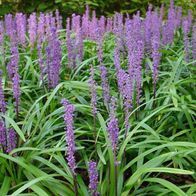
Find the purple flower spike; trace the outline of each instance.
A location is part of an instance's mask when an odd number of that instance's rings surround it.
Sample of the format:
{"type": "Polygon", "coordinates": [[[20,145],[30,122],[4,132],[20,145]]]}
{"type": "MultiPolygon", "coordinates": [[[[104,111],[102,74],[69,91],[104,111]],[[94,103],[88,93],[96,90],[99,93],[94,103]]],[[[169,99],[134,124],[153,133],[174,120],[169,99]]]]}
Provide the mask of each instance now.
{"type": "Polygon", "coordinates": [[[34,46],[37,36],[37,22],[36,13],[32,13],[29,18],[28,21],[28,30],[30,42],[31,46],[34,46]]]}
{"type": "Polygon", "coordinates": [[[50,37],[49,35],[48,45],[46,49],[47,54],[47,58],[48,68],[47,66],[48,74],[48,82],[49,88],[54,88],[58,85],[59,79],[59,73],[61,65],[61,48],[60,41],[59,41],[57,36],[57,32],[55,28],[53,28],[52,27],[50,37]]]}
{"type": "Polygon", "coordinates": [[[0,111],[3,113],[5,113],[6,109],[6,104],[5,100],[4,95],[2,84],[2,72],[0,69],[0,111]]]}
{"type": "Polygon", "coordinates": [[[11,40],[13,37],[14,25],[13,16],[10,14],[6,15],[5,16],[5,25],[6,33],[10,38],[11,40]]]}
{"type": "Polygon", "coordinates": [[[17,36],[19,40],[19,43],[23,45],[24,47],[26,40],[26,16],[21,13],[17,13],[15,18],[16,22],[16,26],[17,36]]]}
{"type": "Polygon", "coordinates": [[[118,139],[119,129],[118,124],[118,120],[115,115],[116,107],[115,102],[117,101],[112,97],[111,101],[110,116],[109,121],[107,125],[107,127],[110,139],[112,146],[113,152],[115,153],[117,149],[118,139]]]}
{"type": "Polygon", "coordinates": [[[96,162],[92,161],[90,161],[89,164],[88,172],[89,174],[89,188],[92,195],[93,196],[98,196],[97,188],[98,184],[98,177],[97,166],[96,162]]]}
{"type": "Polygon", "coordinates": [[[9,153],[14,149],[16,148],[17,144],[17,135],[14,129],[10,128],[8,134],[7,149],[7,151],[6,149],[7,153],[9,153]]]}
{"type": "Polygon", "coordinates": [[[73,173],[74,174],[75,174],[75,170],[76,166],[74,152],[75,154],[75,149],[74,132],[73,123],[74,123],[73,119],[74,113],[74,106],[71,104],[65,99],[64,98],[61,102],[64,107],[64,121],[66,126],[65,131],[66,129],[66,133],[67,151],[67,158],[68,164],[73,173]]]}

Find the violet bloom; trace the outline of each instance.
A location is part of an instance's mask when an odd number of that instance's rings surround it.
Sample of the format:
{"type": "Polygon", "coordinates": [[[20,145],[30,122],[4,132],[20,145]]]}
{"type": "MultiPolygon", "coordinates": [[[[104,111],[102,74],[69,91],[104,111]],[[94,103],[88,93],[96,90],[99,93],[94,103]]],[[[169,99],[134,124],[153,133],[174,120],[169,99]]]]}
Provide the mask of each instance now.
{"type": "Polygon", "coordinates": [[[152,18],[152,5],[150,5],[146,14],[146,18],[144,20],[144,28],[145,44],[146,50],[148,53],[151,52],[151,38],[152,34],[151,34],[152,18]]]}
{"type": "Polygon", "coordinates": [[[37,35],[36,31],[37,33],[37,22],[36,13],[32,13],[29,18],[28,21],[28,30],[30,42],[31,47],[32,45],[33,47],[36,41],[37,35]]]}
{"type": "Polygon", "coordinates": [[[103,65],[100,66],[101,78],[101,82],[103,93],[103,97],[105,105],[108,105],[110,98],[110,91],[108,79],[107,74],[107,68],[103,65]]]}
{"type": "Polygon", "coordinates": [[[110,115],[109,120],[107,124],[107,128],[109,135],[109,136],[111,143],[114,154],[115,154],[115,153],[117,149],[118,139],[119,129],[118,124],[118,120],[115,115],[116,107],[115,103],[115,99],[113,97],[111,100],[110,115]]]}
{"type": "Polygon", "coordinates": [[[82,28],[80,24],[80,20],[81,20],[80,16],[73,15],[72,18],[72,30],[75,36],[73,40],[72,38],[73,46],[72,50],[73,56],[72,54],[73,60],[76,64],[76,62],[81,62],[83,57],[83,41],[82,28]]]}
{"type": "Polygon", "coordinates": [[[164,45],[171,44],[173,41],[175,28],[176,26],[176,12],[175,12],[173,0],[171,0],[170,3],[170,7],[168,13],[168,19],[166,23],[163,28],[163,43],[164,45]]]}
{"type": "Polygon", "coordinates": [[[2,72],[0,69],[0,112],[5,113],[6,111],[6,104],[5,100],[4,95],[2,84],[2,72]]]}
{"type": "Polygon", "coordinates": [[[89,84],[91,96],[91,103],[92,111],[94,118],[96,117],[97,113],[97,100],[96,85],[97,85],[95,80],[94,79],[94,69],[95,68],[91,67],[90,72],[90,77],[89,84]]]}
{"type": "Polygon", "coordinates": [[[49,88],[54,88],[58,85],[59,79],[59,75],[61,64],[61,48],[60,41],[58,39],[56,29],[52,28],[51,31],[51,33],[48,41],[47,52],[47,59],[49,59],[48,64],[48,80],[49,88]]]}
{"type": "Polygon", "coordinates": [[[74,132],[73,124],[74,122],[73,118],[74,114],[74,106],[67,101],[66,99],[62,99],[62,101],[61,102],[64,107],[64,118],[66,134],[67,150],[67,158],[68,164],[70,168],[74,175],[75,173],[75,171],[76,165],[74,153],[75,153],[75,149],[74,132]]]}
{"type": "Polygon", "coordinates": [[[5,25],[6,33],[11,39],[13,37],[14,23],[13,16],[10,14],[6,15],[5,16],[5,25]]]}
{"type": "Polygon", "coordinates": [[[142,29],[142,25],[139,13],[138,11],[137,15],[135,15],[133,20],[132,21],[128,19],[127,18],[126,25],[126,41],[128,52],[128,70],[130,77],[132,81],[132,86],[135,80],[137,91],[137,104],[139,105],[140,100],[141,88],[141,79],[142,81],[141,74],[142,67],[141,69],[142,60],[144,55],[144,42],[142,29]]]}
{"type": "Polygon", "coordinates": [[[6,129],[3,121],[1,119],[0,122],[0,149],[3,149],[3,151],[6,151],[6,146],[7,142],[6,135],[6,129]]]}
{"type": "Polygon", "coordinates": [[[85,38],[89,37],[89,22],[90,24],[89,15],[89,7],[87,4],[85,12],[82,17],[82,32],[83,38],[85,38]]]}
{"type": "Polygon", "coordinates": [[[89,188],[92,195],[93,196],[98,196],[97,188],[98,184],[98,177],[97,166],[96,162],[92,161],[91,162],[90,160],[88,169],[89,177],[89,188]]]}
{"type": "Polygon", "coordinates": [[[125,40],[123,39],[125,39],[124,30],[123,19],[123,15],[119,13],[116,13],[114,17],[114,33],[116,36],[116,41],[120,51],[124,51],[124,44],[125,40]]]}
{"type": "Polygon", "coordinates": [[[8,132],[7,148],[6,152],[9,153],[16,148],[17,144],[17,135],[14,129],[12,128],[10,128],[8,132]]]}
{"type": "Polygon", "coordinates": [[[26,40],[26,17],[25,15],[21,13],[17,13],[15,17],[16,25],[17,36],[20,44],[22,44],[24,47],[26,40]]]}
{"type": "Polygon", "coordinates": [[[45,21],[46,23],[45,19],[45,15],[42,13],[40,13],[40,15],[38,19],[37,29],[38,43],[40,44],[44,41],[45,31],[45,21]]]}

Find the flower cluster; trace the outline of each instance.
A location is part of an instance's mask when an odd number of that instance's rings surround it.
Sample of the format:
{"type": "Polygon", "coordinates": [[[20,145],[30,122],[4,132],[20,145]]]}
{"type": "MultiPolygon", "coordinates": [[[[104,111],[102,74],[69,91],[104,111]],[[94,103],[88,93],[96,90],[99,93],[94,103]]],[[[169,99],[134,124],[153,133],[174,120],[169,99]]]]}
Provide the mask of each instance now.
{"type": "Polygon", "coordinates": [[[96,162],[92,161],[91,162],[90,160],[88,169],[89,177],[89,188],[91,192],[92,196],[97,196],[98,194],[97,190],[98,182],[98,175],[96,162]]]}
{"type": "Polygon", "coordinates": [[[75,146],[74,135],[73,120],[74,106],[71,104],[65,99],[64,98],[61,102],[64,107],[64,121],[66,126],[65,131],[66,129],[66,133],[67,151],[67,158],[68,164],[73,173],[75,173],[75,170],[76,166],[74,152],[75,154],[75,146]]]}

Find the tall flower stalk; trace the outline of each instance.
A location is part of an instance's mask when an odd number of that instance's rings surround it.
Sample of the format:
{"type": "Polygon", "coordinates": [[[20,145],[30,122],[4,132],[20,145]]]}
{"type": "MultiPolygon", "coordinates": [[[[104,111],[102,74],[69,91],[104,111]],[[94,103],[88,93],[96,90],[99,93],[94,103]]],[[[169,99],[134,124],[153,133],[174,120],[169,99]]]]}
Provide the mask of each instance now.
{"type": "Polygon", "coordinates": [[[118,180],[117,165],[118,167],[116,152],[117,152],[118,136],[119,134],[118,119],[117,119],[115,114],[116,110],[116,101],[114,97],[112,97],[111,100],[110,111],[109,120],[107,126],[107,128],[111,144],[114,158],[115,177],[115,195],[117,196],[118,194],[118,180]]]}
{"type": "Polygon", "coordinates": [[[75,144],[74,133],[74,129],[73,125],[74,121],[73,117],[74,115],[74,110],[75,110],[73,105],[68,102],[68,100],[64,99],[63,98],[61,102],[64,107],[64,118],[66,134],[67,150],[67,158],[68,164],[72,172],[74,183],[74,188],[75,194],[76,196],[78,195],[78,191],[76,178],[75,167],[76,169],[75,153],[75,144]]]}

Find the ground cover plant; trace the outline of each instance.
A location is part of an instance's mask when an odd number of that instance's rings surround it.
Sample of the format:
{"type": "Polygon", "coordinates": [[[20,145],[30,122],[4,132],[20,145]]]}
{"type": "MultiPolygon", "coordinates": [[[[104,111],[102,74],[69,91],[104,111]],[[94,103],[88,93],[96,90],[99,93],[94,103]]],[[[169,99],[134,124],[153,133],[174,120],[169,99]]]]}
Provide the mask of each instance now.
{"type": "Polygon", "coordinates": [[[196,138],[195,129],[195,85],[196,27],[190,10],[186,15],[182,15],[182,8],[174,5],[172,0],[169,9],[149,7],[145,17],[141,17],[139,11],[133,16],[116,13],[112,18],[96,17],[95,11],[90,11],[88,7],[82,16],[74,14],[66,20],[66,28],[63,28],[62,18],[57,9],[56,13],[32,13],[29,17],[21,13],[15,15],[7,14],[0,22],[0,60],[1,64],[0,85],[0,195],[64,195],[143,195],[192,195],[196,194],[195,173],[196,138]]]}

